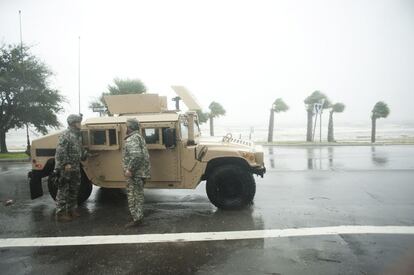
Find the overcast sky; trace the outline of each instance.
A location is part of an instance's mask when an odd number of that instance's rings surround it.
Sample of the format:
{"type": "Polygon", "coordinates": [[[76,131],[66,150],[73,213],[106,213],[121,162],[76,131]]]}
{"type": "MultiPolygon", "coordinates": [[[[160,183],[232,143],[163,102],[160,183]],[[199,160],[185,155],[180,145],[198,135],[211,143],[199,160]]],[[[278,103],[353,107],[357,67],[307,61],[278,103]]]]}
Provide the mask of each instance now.
{"type": "Polygon", "coordinates": [[[306,120],[303,99],[316,89],[326,93],[333,102],[344,102],[347,107],[344,113],[336,116],[337,122],[342,123],[356,121],[369,123],[370,110],[377,101],[384,100],[391,108],[390,121],[414,121],[414,0],[320,1],[194,1],[44,1],[0,0],[0,43],[19,43],[19,26],[18,9],[22,10],[23,40],[55,73],[53,83],[69,100],[65,114],[77,112],[78,70],[78,36],[81,36],[81,70],[82,112],[89,116],[94,116],[87,109],[88,103],[103,92],[114,77],[140,78],[152,92],[173,97],[170,85],[184,85],[192,91],[206,109],[212,100],[222,104],[227,111],[226,117],[219,120],[220,124],[266,125],[271,104],[279,96],[291,107],[287,113],[276,118],[279,123],[304,124],[306,120]]]}

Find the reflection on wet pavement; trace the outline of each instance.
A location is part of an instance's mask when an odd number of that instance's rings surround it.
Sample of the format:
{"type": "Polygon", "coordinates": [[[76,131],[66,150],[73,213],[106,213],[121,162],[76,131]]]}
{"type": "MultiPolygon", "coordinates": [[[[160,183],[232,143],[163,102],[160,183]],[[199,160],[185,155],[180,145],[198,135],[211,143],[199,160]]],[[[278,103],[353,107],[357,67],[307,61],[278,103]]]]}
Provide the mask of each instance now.
{"type": "Polygon", "coordinates": [[[271,168],[275,168],[275,162],[273,156],[274,152],[273,151],[273,147],[269,147],[269,151],[267,152],[269,152],[269,156],[270,166],[271,168]]]}
{"type": "Polygon", "coordinates": [[[264,146],[265,160],[265,164],[268,170],[339,170],[360,170],[383,169],[414,169],[414,146],[409,146],[406,145],[402,146],[304,146],[300,147],[290,146],[264,146]]]}
{"type": "Polygon", "coordinates": [[[387,152],[381,151],[383,152],[378,152],[377,148],[374,146],[372,146],[371,149],[371,154],[373,163],[374,163],[378,166],[385,166],[388,162],[387,152]]]}

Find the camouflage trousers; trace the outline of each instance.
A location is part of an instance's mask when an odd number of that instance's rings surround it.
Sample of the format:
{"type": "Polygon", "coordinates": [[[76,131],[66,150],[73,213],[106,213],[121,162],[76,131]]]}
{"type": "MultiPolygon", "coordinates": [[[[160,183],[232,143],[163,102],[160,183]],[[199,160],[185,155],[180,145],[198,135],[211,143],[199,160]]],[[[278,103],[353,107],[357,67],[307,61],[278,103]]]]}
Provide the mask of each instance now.
{"type": "Polygon", "coordinates": [[[133,221],[138,221],[142,219],[143,219],[144,214],[143,216],[144,210],[143,212],[144,198],[144,183],[145,179],[138,177],[132,177],[127,179],[127,184],[126,188],[127,192],[128,204],[129,210],[131,214],[133,221]]]}
{"type": "Polygon", "coordinates": [[[68,172],[62,171],[60,177],[58,181],[58,190],[56,198],[57,205],[57,209],[56,213],[66,212],[67,213],[77,207],[77,198],[79,190],[80,182],[81,178],[80,169],[74,169],[68,172]]]}

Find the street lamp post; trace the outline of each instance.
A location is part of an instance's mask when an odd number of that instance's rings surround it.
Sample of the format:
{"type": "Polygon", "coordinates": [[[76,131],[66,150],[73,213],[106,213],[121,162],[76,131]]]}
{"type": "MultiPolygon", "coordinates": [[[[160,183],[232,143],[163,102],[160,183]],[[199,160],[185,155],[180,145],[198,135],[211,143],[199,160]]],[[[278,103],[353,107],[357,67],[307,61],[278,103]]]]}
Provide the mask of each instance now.
{"type": "Polygon", "coordinates": [[[268,135],[268,142],[273,142],[273,138],[274,124],[274,114],[276,106],[273,102],[271,109],[270,108],[270,113],[268,135]]]}
{"type": "Polygon", "coordinates": [[[313,132],[312,141],[314,141],[316,129],[318,115],[320,119],[320,142],[322,142],[322,118],[323,108],[325,100],[326,99],[321,99],[319,103],[315,103],[314,105],[314,109],[313,111],[315,115],[315,120],[313,132]]]}
{"type": "MultiPolygon", "coordinates": [[[[20,52],[21,56],[22,76],[22,82],[21,91],[24,92],[25,88],[25,69],[24,64],[23,47],[22,28],[21,14],[21,10],[19,10],[19,19],[20,39],[20,52]]],[[[30,155],[31,148],[30,143],[29,126],[27,122],[25,122],[26,130],[27,145],[26,150],[26,154],[30,155]]]]}
{"type": "Polygon", "coordinates": [[[315,139],[315,136],[317,121],[319,113],[319,109],[320,107],[319,103],[315,103],[314,105],[313,112],[315,115],[315,120],[313,130],[312,137],[312,141],[316,140],[315,139]]]}
{"type": "Polygon", "coordinates": [[[322,118],[323,108],[325,100],[326,99],[321,99],[320,108],[320,144],[322,141],[322,118]]]}

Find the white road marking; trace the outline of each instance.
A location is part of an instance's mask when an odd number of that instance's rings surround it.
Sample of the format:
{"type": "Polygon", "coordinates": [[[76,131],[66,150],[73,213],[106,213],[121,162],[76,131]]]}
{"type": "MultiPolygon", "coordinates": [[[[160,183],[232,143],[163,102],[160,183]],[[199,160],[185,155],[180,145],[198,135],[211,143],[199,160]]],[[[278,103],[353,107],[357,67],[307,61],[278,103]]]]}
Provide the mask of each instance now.
{"type": "Polygon", "coordinates": [[[300,228],[286,229],[276,229],[262,230],[240,231],[209,232],[189,233],[148,234],[136,235],[113,235],[91,236],[57,237],[21,238],[10,238],[0,239],[0,248],[13,247],[36,247],[59,246],[96,245],[121,244],[132,244],[184,242],[218,241],[275,238],[315,236],[329,235],[350,234],[397,234],[395,235],[405,234],[414,235],[414,226],[335,226],[331,227],[300,228]]]}

